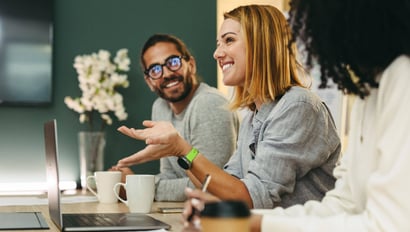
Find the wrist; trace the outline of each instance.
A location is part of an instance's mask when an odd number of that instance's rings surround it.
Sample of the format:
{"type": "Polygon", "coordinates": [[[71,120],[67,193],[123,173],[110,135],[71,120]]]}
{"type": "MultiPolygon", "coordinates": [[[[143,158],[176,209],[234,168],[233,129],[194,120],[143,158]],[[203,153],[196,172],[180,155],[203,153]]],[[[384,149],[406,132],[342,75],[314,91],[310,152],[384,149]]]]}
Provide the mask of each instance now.
{"type": "Polygon", "coordinates": [[[194,150],[194,147],[187,143],[184,143],[181,150],[179,155],[177,156],[179,157],[183,157],[190,153],[193,148],[194,150]]]}

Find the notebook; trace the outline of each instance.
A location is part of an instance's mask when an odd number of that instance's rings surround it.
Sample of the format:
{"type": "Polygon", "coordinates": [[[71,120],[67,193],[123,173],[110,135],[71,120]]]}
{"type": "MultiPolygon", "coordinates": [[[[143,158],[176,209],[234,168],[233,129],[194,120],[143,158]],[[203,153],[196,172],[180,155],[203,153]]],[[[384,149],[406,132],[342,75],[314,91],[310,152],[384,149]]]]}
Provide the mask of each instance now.
{"type": "Polygon", "coordinates": [[[170,225],[144,214],[128,213],[121,213],[69,214],[61,214],[61,208],[59,183],[58,160],[57,123],[55,119],[44,123],[44,132],[47,173],[48,190],[49,212],[51,218],[53,222],[61,231],[117,231],[144,230],[171,229],[170,225]]]}
{"type": "Polygon", "coordinates": [[[0,230],[26,230],[49,229],[49,228],[44,218],[40,212],[1,212],[0,215],[0,230]]]}

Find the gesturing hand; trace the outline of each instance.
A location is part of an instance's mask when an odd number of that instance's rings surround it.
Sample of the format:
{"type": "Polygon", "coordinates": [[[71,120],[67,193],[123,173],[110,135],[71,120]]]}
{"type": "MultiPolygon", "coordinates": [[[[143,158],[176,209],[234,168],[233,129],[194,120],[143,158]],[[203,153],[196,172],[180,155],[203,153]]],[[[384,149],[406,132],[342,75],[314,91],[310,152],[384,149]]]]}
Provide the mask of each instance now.
{"type": "Polygon", "coordinates": [[[136,129],[123,126],[119,127],[118,131],[132,138],[144,141],[148,145],[143,149],[132,155],[120,160],[117,165],[119,167],[123,167],[141,163],[153,160],[157,160],[163,157],[170,156],[179,156],[186,155],[191,150],[191,146],[182,138],[172,124],[168,122],[158,121],[160,122],[150,121],[144,121],[143,125],[147,128],[143,129],[136,129]]]}

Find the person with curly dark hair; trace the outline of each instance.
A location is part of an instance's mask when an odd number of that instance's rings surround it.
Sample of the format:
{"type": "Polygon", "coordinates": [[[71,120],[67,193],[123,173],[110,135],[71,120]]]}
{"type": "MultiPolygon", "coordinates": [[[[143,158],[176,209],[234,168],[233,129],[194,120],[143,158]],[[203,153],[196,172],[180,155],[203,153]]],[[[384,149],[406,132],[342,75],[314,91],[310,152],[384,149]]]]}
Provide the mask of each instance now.
{"type": "MultiPolygon", "coordinates": [[[[350,117],[350,125],[348,147],[334,173],[337,179],[334,189],[328,192],[321,201],[309,201],[304,204],[285,208],[278,207],[272,210],[254,210],[251,223],[253,231],[308,232],[340,232],[353,231],[357,232],[410,231],[410,187],[408,179],[410,175],[410,93],[409,89],[410,85],[410,0],[393,0],[389,1],[373,0],[292,0],[289,21],[294,37],[293,41],[303,44],[308,55],[307,64],[319,63],[321,70],[321,86],[325,88],[328,80],[333,80],[343,92],[357,96],[350,117]]],[[[188,197],[203,200],[187,201],[184,217],[187,218],[191,211],[191,206],[201,209],[205,201],[216,200],[208,195],[196,190],[187,192],[188,197]]]]}

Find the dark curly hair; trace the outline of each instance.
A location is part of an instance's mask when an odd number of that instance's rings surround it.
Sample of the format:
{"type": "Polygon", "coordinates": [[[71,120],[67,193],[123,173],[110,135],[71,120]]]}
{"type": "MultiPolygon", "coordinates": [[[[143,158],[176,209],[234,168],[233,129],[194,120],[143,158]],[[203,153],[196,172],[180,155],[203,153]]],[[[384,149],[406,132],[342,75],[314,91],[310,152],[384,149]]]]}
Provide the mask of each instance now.
{"type": "Polygon", "coordinates": [[[392,0],[388,1],[376,0],[291,0],[290,4],[289,21],[293,35],[293,41],[302,42],[307,53],[307,66],[311,68],[314,61],[319,63],[321,68],[321,81],[320,88],[326,87],[328,79],[332,79],[344,93],[359,95],[362,99],[369,94],[370,88],[377,88],[378,86],[374,76],[382,71],[397,57],[401,55],[410,55],[410,0],[392,0]],[[357,78],[352,77],[352,71],[357,78]]]}

